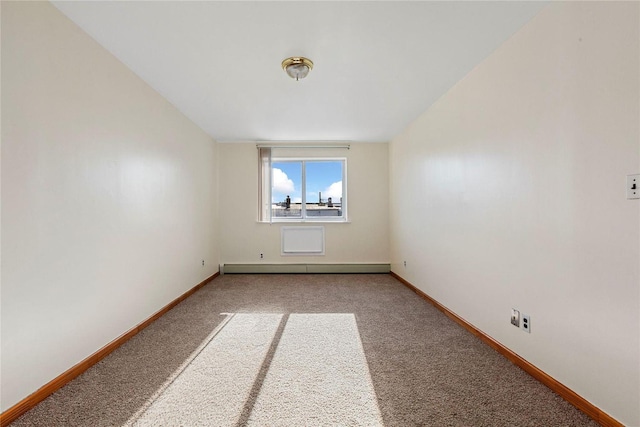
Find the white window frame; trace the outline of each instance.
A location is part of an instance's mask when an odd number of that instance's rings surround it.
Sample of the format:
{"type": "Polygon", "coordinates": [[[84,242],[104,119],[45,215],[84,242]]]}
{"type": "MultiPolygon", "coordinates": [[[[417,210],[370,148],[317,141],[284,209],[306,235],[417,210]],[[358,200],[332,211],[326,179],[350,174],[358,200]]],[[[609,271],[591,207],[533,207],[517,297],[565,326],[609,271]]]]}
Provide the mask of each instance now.
{"type": "Polygon", "coordinates": [[[269,176],[268,189],[263,188],[266,182],[262,181],[260,191],[268,197],[269,205],[267,218],[259,218],[260,222],[278,223],[315,222],[348,222],[347,207],[347,157],[272,157],[269,163],[269,176]],[[341,209],[342,215],[334,217],[326,216],[307,216],[306,211],[306,162],[324,162],[322,161],[337,162],[342,162],[342,196],[341,209]],[[301,217],[275,217],[273,214],[272,189],[273,175],[273,163],[278,162],[287,162],[296,163],[300,162],[302,167],[301,190],[301,217]]]}

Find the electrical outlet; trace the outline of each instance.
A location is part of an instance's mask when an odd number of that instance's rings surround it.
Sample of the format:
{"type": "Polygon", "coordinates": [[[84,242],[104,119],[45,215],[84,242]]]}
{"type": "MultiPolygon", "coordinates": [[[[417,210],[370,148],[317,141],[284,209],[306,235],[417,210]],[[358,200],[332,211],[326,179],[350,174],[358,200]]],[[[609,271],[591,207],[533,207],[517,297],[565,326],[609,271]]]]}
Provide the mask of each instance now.
{"type": "Polygon", "coordinates": [[[260,253],[260,259],[264,259],[264,254],[262,253],[260,253]]]}
{"type": "Polygon", "coordinates": [[[528,333],[532,332],[531,331],[530,316],[528,315],[523,314],[522,317],[522,327],[521,325],[522,330],[528,333]]]}
{"type": "Polygon", "coordinates": [[[205,264],[205,260],[203,258],[202,262],[202,266],[206,265],[205,264]]]}
{"type": "Polygon", "coordinates": [[[408,262],[404,261],[403,262],[404,267],[406,267],[407,263],[408,262]]]}
{"type": "Polygon", "coordinates": [[[521,326],[520,325],[520,314],[518,310],[514,309],[512,309],[511,312],[511,324],[517,327],[521,326]]]}

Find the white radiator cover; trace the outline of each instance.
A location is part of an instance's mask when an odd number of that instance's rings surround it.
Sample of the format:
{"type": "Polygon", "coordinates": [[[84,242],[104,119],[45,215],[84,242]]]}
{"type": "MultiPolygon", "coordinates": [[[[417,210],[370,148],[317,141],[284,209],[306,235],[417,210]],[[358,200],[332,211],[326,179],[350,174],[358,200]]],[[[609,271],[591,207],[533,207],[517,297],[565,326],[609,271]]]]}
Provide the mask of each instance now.
{"type": "Polygon", "coordinates": [[[290,227],[281,227],[281,255],[316,255],[321,256],[325,254],[325,249],[324,226],[294,226],[290,227]]]}

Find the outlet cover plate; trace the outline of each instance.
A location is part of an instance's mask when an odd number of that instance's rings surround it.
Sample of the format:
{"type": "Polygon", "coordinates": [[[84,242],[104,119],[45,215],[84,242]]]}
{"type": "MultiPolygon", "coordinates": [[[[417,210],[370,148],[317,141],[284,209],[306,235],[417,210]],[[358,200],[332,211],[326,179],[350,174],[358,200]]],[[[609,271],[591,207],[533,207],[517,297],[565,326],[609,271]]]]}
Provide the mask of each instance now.
{"type": "Polygon", "coordinates": [[[523,314],[522,317],[522,322],[521,329],[526,332],[529,333],[531,333],[531,329],[530,316],[528,315],[523,314]]]}

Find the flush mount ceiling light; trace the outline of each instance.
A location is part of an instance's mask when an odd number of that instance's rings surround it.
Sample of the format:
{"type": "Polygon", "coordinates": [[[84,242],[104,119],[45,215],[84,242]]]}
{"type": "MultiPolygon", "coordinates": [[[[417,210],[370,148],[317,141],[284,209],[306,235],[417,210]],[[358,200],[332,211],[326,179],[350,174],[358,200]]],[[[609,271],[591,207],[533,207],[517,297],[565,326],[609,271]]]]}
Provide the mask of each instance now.
{"type": "Polygon", "coordinates": [[[311,69],[313,68],[313,62],[307,58],[301,57],[291,57],[286,59],[282,63],[282,67],[289,76],[297,81],[306,77],[311,69]]]}

